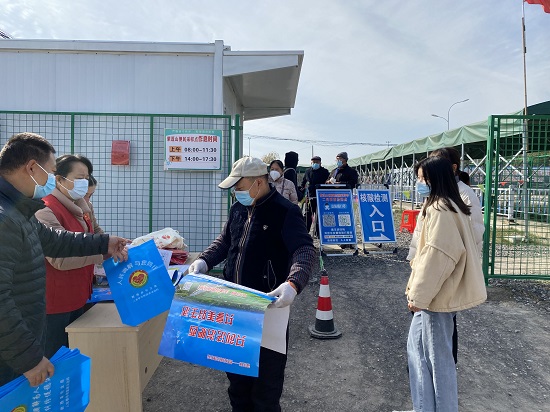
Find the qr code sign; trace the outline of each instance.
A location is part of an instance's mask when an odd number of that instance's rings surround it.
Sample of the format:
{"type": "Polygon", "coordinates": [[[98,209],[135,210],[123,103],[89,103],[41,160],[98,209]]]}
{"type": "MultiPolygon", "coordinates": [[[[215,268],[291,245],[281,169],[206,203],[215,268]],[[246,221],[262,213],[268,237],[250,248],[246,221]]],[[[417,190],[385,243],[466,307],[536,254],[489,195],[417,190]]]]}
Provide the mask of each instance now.
{"type": "Polygon", "coordinates": [[[351,226],[351,218],[350,214],[341,214],[339,215],[338,216],[338,220],[339,226],[351,226]]]}
{"type": "Polygon", "coordinates": [[[323,217],[323,226],[326,227],[332,227],[336,226],[335,219],[335,215],[333,214],[325,214],[321,217],[323,217]]]}

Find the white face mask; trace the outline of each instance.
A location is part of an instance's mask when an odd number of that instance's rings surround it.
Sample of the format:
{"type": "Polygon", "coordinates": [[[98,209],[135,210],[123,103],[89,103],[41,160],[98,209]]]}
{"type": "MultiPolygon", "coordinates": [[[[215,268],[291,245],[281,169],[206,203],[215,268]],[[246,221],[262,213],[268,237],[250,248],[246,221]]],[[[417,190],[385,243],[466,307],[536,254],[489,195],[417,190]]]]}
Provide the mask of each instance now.
{"type": "Polygon", "coordinates": [[[281,173],[275,170],[271,170],[270,173],[271,178],[275,181],[279,179],[281,177],[281,173]]]}
{"type": "Polygon", "coordinates": [[[74,186],[73,189],[68,189],[60,183],[61,186],[66,189],[70,197],[74,200],[82,199],[86,195],[88,191],[89,184],[88,179],[80,179],[72,180],[65,178],[67,181],[73,182],[74,186]]]}

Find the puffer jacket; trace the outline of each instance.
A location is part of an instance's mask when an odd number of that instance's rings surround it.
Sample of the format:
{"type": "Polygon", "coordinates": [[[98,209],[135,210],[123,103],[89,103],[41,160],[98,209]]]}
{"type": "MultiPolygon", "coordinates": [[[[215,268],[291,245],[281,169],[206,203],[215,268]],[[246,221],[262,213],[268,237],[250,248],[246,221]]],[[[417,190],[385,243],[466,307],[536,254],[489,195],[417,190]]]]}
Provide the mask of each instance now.
{"type": "Polygon", "coordinates": [[[312,271],[315,255],[312,239],[307,232],[304,220],[298,207],[284,199],[272,186],[271,191],[257,202],[254,206],[244,206],[237,202],[231,208],[228,219],[222,232],[214,242],[198,257],[205,261],[209,269],[226,259],[223,273],[226,280],[265,292],[271,291],[287,280],[293,282],[297,287],[299,293],[306,286],[312,271]]]}
{"type": "Polygon", "coordinates": [[[42,200],[34,200],[26,197],[0,176],[0,355],[0,367],[12,369],[17,374],[21,374],[35,367],[42,359],[44,352],[46,309],[45,304],[45,287],[46,271],[44,257],[83,256],[108,253],[108,235],[89,235],[63,231],[56,231],[43,225],[34,216],[35,212],[44,207],[42,200]]]}

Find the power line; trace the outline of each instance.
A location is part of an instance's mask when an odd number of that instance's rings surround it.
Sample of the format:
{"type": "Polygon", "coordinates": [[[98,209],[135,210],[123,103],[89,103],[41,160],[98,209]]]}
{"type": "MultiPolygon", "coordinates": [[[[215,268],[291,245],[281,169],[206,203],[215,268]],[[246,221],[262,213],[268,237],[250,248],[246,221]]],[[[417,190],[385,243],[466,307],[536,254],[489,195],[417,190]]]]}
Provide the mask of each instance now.
{"type": "Polygon", "coordinates": [[[292,141],[304,143],[313,143],[317,145],[324,146],[394,146],[395,144],[390,145],[388,141],[385,143],[358,142],[344,142],[323,140],[303,139],[286,138],[282,137],[245,134],[243,136],[244,138],[253,139],[277,140],[280,141],[292,141]]]}

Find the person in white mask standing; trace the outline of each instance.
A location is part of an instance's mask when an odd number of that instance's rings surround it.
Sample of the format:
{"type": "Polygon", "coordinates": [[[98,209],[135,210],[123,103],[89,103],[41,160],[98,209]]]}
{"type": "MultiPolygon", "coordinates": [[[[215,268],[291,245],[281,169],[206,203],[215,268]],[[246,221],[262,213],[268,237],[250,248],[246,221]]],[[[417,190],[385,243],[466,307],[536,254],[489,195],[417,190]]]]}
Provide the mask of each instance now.
{"type": "Polygon", "coordinates": [[[283,163],[279,160],[273,160],[269,166],[270,171],[269,176],[269,183],[273,184],[279,193],[285,198],[295,204],[299,203],[298,202],[298,198],[295,186],[293,182],[283,176],[283,163]]]}
{"type": "MultiPolygon", "coordinates": [[[[46,306],[47,320],[45,356],[48,358],[54,355],[61,346],[68,346],[68,336],[64,329],[84,313],[84,307],[91,294],[92,288],[94,265],[102,263],[104,259],[102,255],[84,257],[46,258],[46,306]]],[[[93,167],[89,159],[81,155],[64,155],[56,158],[55,188],[51,194],[43,198],[46,207],[36,212],[35,216],[48,227],[67,230],[75,232],[94,233],[92,210],[84,198],[88,192],[89,180],[93,167]]]]}

